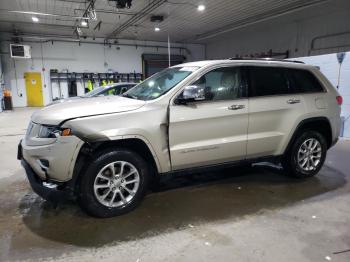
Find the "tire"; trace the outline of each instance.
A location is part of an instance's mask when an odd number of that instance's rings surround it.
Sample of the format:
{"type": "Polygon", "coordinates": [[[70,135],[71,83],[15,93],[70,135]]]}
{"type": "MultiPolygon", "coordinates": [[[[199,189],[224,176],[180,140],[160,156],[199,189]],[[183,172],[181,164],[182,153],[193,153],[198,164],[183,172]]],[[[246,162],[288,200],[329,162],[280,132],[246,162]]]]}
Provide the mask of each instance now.
{"type": "Polygon", "coordinates": [[[78,202],[81,208],[87,213],[95,217],[104,218],[121,215],[129,212],[135,208],[142,200],[147,191],[150,179],[150,172],[149,167],[144,159],[136,153],[127,149],[111,149],[103,151],[96,155],[79,181],[78,198],[78,202]]]}
{"type": "Polygon", "coordinates": [[[285,155],[282,160],[282,166],[284,170],[286,175],[293,177],[300,178],[306,178],[314,176],[319,172],[323,165],[326,157],[327,149],[327,144],[326,140],[323,135],[318,132],[310,130],[305,130],[297,136],[297,137],[293,142],[290,149],[285,155]],[[312,142],[314,144],[309,144],[312,142]]]}

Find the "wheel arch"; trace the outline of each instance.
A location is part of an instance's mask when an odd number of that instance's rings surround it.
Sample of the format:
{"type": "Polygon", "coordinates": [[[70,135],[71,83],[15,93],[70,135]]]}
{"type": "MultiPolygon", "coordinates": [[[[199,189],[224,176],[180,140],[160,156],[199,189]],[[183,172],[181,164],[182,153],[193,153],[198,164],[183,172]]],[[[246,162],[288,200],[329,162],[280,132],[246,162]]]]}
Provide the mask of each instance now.
{"type": "Polygon", "coordinates": [[[145,139],[138,136],[127,136],[114,140],[110,140],[91,142],[85,142],[81,148],[76,159],[72,179],[70,182],[71,186],[76,193],[77,187],[76,189],[77,182],[83,174],[85,169],[89,166],[85,164],[93,159],[98,153],[109,148],[122,148],[129,149],[140,155],[142,157],[153,167],[154,172],[152,172],[152,176],[156,176],[161,172],[161,168],[157,157],[154,151],[149,143],[145,139]]]}
{"type": "Polygon", "coordinates": [[[305,130],[313,130],[318,132],[322,134],[325,138],[327,142],[327,149],[331,148],[332,142],[332,129],[331,124],[328,118],[326,117],[311,117],[313,118],[308,118],[301,121],[297,126],[294,131],[292,136],[291,137],[287,146],[284,151],[284,154],[289,151],[298,134],[305,130]]]}

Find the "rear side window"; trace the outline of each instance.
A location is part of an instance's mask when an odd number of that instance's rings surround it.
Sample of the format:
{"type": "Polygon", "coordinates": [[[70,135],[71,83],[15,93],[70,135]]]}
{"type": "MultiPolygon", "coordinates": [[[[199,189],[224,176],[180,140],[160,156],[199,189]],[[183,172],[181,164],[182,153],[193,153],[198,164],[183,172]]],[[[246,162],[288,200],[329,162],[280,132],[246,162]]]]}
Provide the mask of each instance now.
{"type": "Polygon", "coordinates": [[[324,90],[321,84],[318,79],[314,76],[314,74],[309,71],[305,70],[291,69],[289,69],[289,74],[291,86],[292,91],[295,93],[301,93],[320,92],[324,92],[324,90]]]}
{"type": "Polygon", "coordinates": [[[282,68],[272,67],[248,67],[250,83],[249,88],[249,97],[260,96],[264,96],[285,94],[289,94],[289,86],[288,81],[286,75],[286,70],[282,68]]]}

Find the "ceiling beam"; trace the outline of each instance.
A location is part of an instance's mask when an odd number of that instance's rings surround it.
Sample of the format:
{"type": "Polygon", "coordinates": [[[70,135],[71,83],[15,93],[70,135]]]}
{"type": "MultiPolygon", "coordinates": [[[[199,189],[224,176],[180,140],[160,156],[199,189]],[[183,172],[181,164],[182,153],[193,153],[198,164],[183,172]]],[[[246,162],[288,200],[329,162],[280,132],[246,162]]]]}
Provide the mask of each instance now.
{"type": "MultiPolygon", "coordinates": [[[[130,16],[138,14],[135,12],[124,11],[118,10],[119,11],[114,10],[102,9],[95,9],[96,13],[114,14],[121,15],[130,15],[130,16]]],[[[79,8],[75,8],[74,10],[74,14],[76,14],[78,12],[85,12],[85,9],[79,8]]]]}
{"type": "Polygon", "coordinates": [[[19,14],[23,14],[32,15],[41,16],[58,17],[66,17],[76,19],[81,19],[84,17],[78,16],[74,16],[62,14],[45,13],[39,12],[26,11],[12,10],[4,9],[0,9],[0,13],[3,12],[19,14]]]}
{"type": "Polygon", "coordinates": [[[80,4],[85,4],[86,2],[86,0],[76,1],[78,0],[57,0],[55,1],[66,2],[80,4]]]}
{"type": "MultiPolygon", "coordinates": [[[[88,39],[76,39],[68,38],[71,36],[63,37],[56,35],[50,35],[52,36],[47,35],[27,34],[23,34],[19,33],[19,34],[11,36],[6,37],[0,40],[12,42],[12,37],[18,37],[22,39],[21,41],[25,43],[36,43],[63,42],[70,43],[91,44],[106,45],[105,41],[101,41],[104,39],[100,37],[99,41],[92,41],[88,39]]],[[[118,42],[112,43],[108,43],[108,46],[126,46],[138,48],[139,47],[149,48],[164,49],[169,49],[167,42],[160,42],[148,41],[151,43],[145,43],[145,41],[141,41],[135,42],[132,39],[127,41],[133,41],[133,43],[123,43],[118,42]]],[[[178,43],[169,47],[172,49],[184,50],[188,53],[190,53],[189,49],[182,43],[178,43]]],[[[0,31],[2,33],[13,34],[10,32],[0,31]]],[[[123,39],[126,40],[128,39],[123,39]]]]}
{"type": "MultiPolygon", "coordinates": [[[[35,23],[35,27],[36,26],[43,27],[54,27],[69,28],[73,28],[73,26],[64,25],[56,24],[39,23],[35,23]]],[[[7,23],[15,25],[17,24],[22,25],[33,27],[34,24],[22,21],[18,21],[4,20],[0,20],[0,23],[7,23]]]]}
{"type": "MultiPolygon", "coordinates": [[[[53,38],[57,37],[58,38],[73,39],[78,40],[75,38],[71,36],[73,35],[69,34],[41,33],[37,33],[33,32],[32,33],[26,32],[16,31],[18,32],[11,31],[7,31],[0,29],[0,39],[5,34],[9,34],[14,36],[31,37],[53,38]]],[[[152,39],[138,39],[122,38],[124,39],[116,38],[112,38],[109,40],[116,40],[116,42],[119,42],[120,40],[124,41],[143,42],[160,43],[168,44],[168,42],[166,41],[160,41],[152,39]]],[[[87,38],[96,39],[96,41],[100,41],[104,42],[104,36],[102,35],[85,35],[84,38],[86,37],[87,38]]],[[[173,44],[177,44],[182,45],[187,43],[174,41],[173,44]]]]}

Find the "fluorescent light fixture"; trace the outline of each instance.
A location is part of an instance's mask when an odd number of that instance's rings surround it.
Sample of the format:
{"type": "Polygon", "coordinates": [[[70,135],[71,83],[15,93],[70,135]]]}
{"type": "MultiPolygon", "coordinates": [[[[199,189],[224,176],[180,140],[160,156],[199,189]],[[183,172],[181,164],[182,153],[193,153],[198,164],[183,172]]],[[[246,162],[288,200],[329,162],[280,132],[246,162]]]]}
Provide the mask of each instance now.
{"type": "Polygon", "coordinates": [[[202,5],[198,5],[197,10],[200,11],[204,11],[206,9],[205,5],[201,4],[202,5]]]}
{"type": "Polygon", "coordinates": [[[85,18],[83,19],[87,19],[89,18],[78,16],[74,16],[59,14],[44,13],[40,12],[23,11],[8,10],[7,12],[9,13],[13,13],[26,14],[40,16],[45,16],[62,17],[67,17],[71,18],[80,19],[85,18]]]}
{"type": "Polygon", "coordinates": [[[160,28],[158,27],[156,27],[154,28],[155,32],[159,32],[160,30],[160,28]]]}
{"type": "Polygon", "coordinates": [[[32,19],[33,22],[39,22],[39,19],[35,16],[33,16],[32,19]]]}
{"type": "Polygon", "coordinates": [[[84,27],[88,25],[87,21],[83,20],[81,22],[81,26],[85,26],[84,27]]]}

